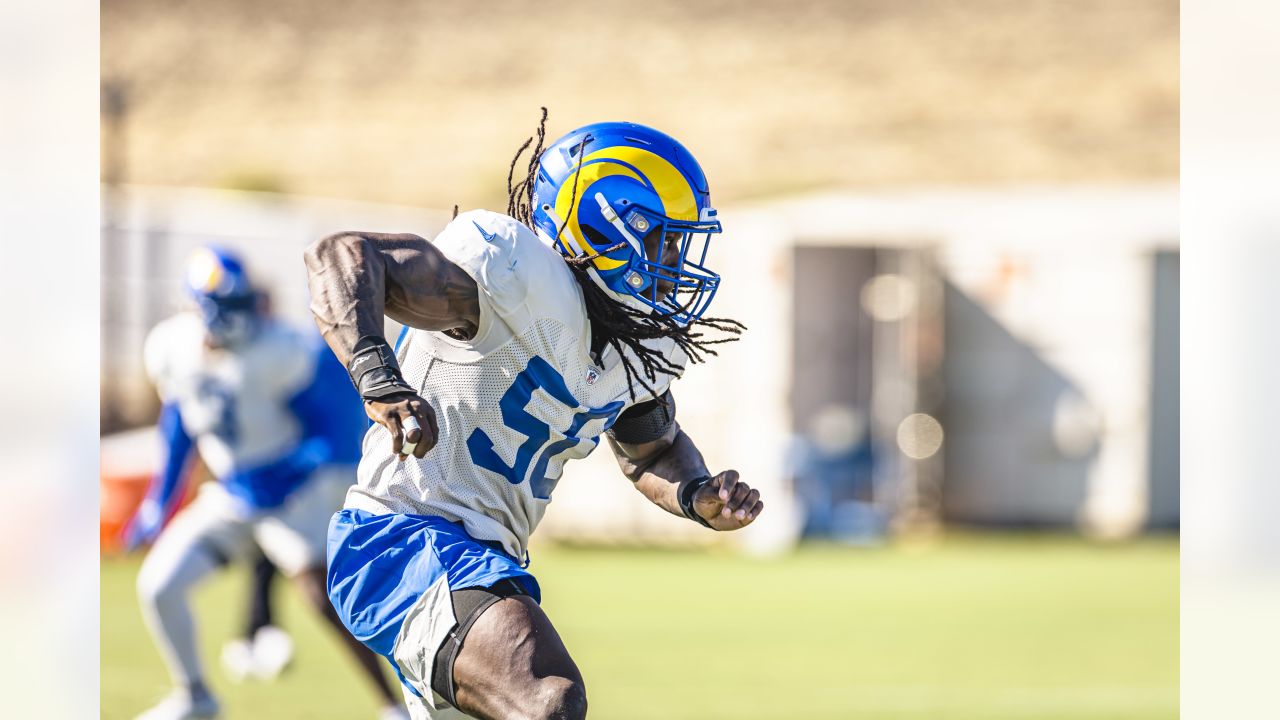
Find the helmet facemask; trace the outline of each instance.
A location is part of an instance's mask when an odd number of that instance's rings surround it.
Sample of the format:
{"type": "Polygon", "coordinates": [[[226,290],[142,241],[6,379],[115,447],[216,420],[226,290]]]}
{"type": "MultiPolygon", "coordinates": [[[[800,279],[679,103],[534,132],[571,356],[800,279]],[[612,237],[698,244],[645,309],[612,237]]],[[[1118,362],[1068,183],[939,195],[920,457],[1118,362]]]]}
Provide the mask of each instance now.
{"type": "Polygon", "coordinates": [[[705,266],[712,235],[721,232],[720,223],[714,219],[715,211],[709,209],[700,221],[684,221],[671,218],[645,205],[624,200],[619,203],[624,209],[622,214],[617,213],[601,193],[596,193],[594,199],[600,210],[600,218],[609,223],[602,233],[598,223],[583,218],[580,226],[593,246],[603,249],[617,245],[619,239],[627,245],[627,264],[615,271],[597,274],[604,282],[605,289],[615,296],[623,295],[628,304],[639,309],[656,312],[684,325],[697,320],[708,307],[718,287],[720,276],[705,266]]]}
{"type": "Polygon", "coordinates": [[[226,348],[234,348],[248,341],[256,334],[259,324],[258,298],[256,294],[218,297],[210,295],[199,296],[195,298],[198,311],[205,328],[207,341],[211,347],[226,348]]]}
{"type": "MultiPolygon", "coordinates": [[[[651,191],[609,178],[596,183],[605,190],[614,190],[612,199],[597,189],[579,202],[574,219],[582,234],[581,240],[573,234],[574,228],[566,227],[554,244],[563,253],[571,257],[598,253],[601,259],[586,268],[595,283],[616,300],[639,312],[659,314],[685,326],[699,319],[708,307],[718,287],[720,276],[705,266],[711,237],[722,231],[714,209],[705,208],[699,220],[685,220],[669,217],[661,211],[661,200],[651,191]]],[[[543,212],[555,217],[552,208],[543,205],[543,212]]]]}

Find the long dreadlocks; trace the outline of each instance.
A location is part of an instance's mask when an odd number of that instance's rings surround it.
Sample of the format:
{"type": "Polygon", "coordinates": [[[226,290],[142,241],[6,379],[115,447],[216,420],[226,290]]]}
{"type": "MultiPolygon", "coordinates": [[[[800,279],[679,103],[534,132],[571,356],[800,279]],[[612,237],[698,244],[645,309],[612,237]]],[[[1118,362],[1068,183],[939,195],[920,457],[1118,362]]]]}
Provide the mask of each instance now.
{"type": "MultiPolygon", "coordinates": [[[[596,253],[565,259],[582,291],[592,334],[592,351],[597,353],[607,345],[613,347],[623,362],[631,398],[635,401],[635,385],[639,384],[665,407],[666,401],[658,397],[653,387],[659,372],[673,377],[682,370],[659,351],[643,341],[664,338],[672,339],[694,364],[718,353],[709,346],[738,340],[745,326],[735,320],[723,318],[701,318],[683,326],[668,315],[638,311],[613,299],[589,277],[587,269],[595,257],[622,248],[626,244],[619,244],[596,253]],[[704,327],[723,333],[728,337],[705,339],[704,327]],[[632,356],[640,362],[640,368],[633,366],[632,356]]],[[[536,135],[527,139],[520,147],[511,162],[508,174],[508,215],[532,229],[533,191],[546,134],[547,109],[543,106],[536,135]],[[514,183],[517,162],[530,145],[534,146],[523,179],[514,183]]],[[[581,169],[584,154],[580,146],[570,206],[577,201],[577,174],[581,169]]],[[[557,237],[566,230],[563,224],[558,230],[557,237]]],[[[563,222],[567,224],[570,211],[563,222]]]]}

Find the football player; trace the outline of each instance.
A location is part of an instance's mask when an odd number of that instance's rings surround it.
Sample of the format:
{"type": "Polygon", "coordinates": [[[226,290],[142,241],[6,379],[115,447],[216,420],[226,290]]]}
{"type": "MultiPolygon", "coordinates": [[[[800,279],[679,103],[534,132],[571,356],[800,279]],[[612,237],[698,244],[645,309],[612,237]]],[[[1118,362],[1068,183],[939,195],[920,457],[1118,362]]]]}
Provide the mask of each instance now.
{"type": "Polygon", "coordinates": [[[306,252],[313,312],[327,342],[348,369],[372,420],[355,486],[329,527],[329,596],[353,635],[390,660],[401,678],[412,717],[583,718],[587,708],[582,676],[540,604],[540,587],[528,570],[527,539],[542,517],[565,462],[589,454],[605,434],[625,476],[656,506],[715,531],[747,527],[764,509],[760,496],[731,470],[710,473],[694,443],[676,422],[676,404],[669,386],[686,364],[712,352],[700,329],[707,327],[735,334],[741,324],[703,317],[720,280],[705,264],[707,242],[721,230],[703,173],[692,155],[672,137],[642,125],[614,122],[584,126],[542,150],[545,111],[527,176],[510,189],[508,215],[478,209],[458,215],[432,242],[411,234],[343,233],[317,241],[306,252]],[[384,314],[407,326],[394,349],[382,336],[384,314]]]}
{"type": "Polygon", "coordinates": [[[187,595],[194,585],[256,544],[285,574],[291,577],[312,606],[341,634],[381,697],[383,717],[404,717],[405,710],[383,676],[378,659],[344,630],[326,596],[324,556],[326,525],[352,478],[358,440],[367,427],[342,367],[313,335],[305,335],[269,318],[240,260],[228,251],[204,247],[189,261],[186,285],[197,312],[183,312],[157,325],[145,343],[145,366],[163,402],[158,426],[165,442],[161,468],[137,513],[124,530],[129,548],[156,540],[140,571],[137,584],[142,611],[177,689],[141,717],[154,720],[215,717],[220,709],[203,677],[187,595]],[[203,483],[194,501],[163,526],[183,495],[184,468],[196,450],[217,482],[203,483]]]}

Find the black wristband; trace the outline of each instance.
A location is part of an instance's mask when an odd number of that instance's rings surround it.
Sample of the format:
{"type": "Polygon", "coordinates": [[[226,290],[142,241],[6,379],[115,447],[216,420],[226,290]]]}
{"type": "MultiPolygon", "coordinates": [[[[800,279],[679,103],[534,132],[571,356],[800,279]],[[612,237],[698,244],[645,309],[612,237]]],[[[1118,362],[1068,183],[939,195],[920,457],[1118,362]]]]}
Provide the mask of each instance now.
{"type": "Polygon", "coordinates": [[[693,505],[693,497],[699,489],[712,480],[711,476],[705,475],[688,481],[679,489],[678,502],[682,513],[685,517],[706,527],[711,528],[709,521],[704,518],[695,511],[693,505]]]}
{"type": "Polygon", "coordinates": [[[355,350],[347,367],[352,382],[364,400],[383,400],[391,396],[404,393],[413,393],[414,389],[403,379],[393,350],[383,337],[364,336],[357,342],[355,350]]]}

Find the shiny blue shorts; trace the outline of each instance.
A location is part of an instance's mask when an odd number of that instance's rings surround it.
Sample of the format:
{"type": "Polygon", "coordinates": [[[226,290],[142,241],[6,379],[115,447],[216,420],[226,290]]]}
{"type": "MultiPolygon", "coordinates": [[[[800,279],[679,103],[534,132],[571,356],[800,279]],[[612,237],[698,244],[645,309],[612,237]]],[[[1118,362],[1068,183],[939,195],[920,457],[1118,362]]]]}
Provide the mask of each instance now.
{"type": "Polygon", "coordinates": [[[394,658],[395,644],[410,610],[443,576],[450,591],[473,587],[487,587],[507,578],[516,579],[535,601],[540,601],[540,589],[535,578],[521,567],[520,563],[493,543],[478,540],[467,534],[461,525],[435,516],[396,514],[377,515],[363,510],[342,509],[330,521],[327,548],[327,591],[340,619],[352,635],[376,653],[388,659],[404,683],[412,689],[394,658]]]}

